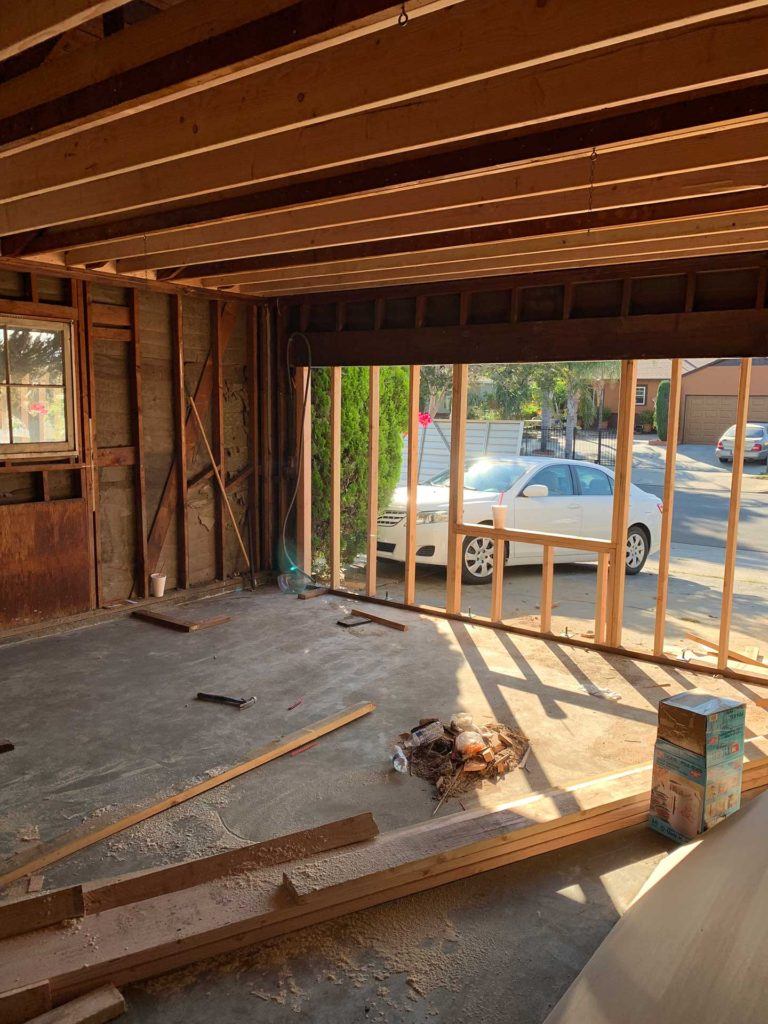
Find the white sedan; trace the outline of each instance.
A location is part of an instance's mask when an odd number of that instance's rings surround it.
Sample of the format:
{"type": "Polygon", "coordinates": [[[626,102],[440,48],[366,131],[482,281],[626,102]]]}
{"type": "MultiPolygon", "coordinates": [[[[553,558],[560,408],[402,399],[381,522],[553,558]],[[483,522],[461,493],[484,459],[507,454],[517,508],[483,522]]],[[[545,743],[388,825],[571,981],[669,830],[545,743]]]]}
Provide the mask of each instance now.
{"type": "MultiPolygon", "coordinates": [[[[465,471],[464,523],[493,524],[492,505],[507,505],[506,527],[515,529],[610,540],[613,502],[613,471],[582,461],[521,456],[509,460],[486,458],[471,463],[465,471]]],[[[449,491],[447,470],[417,489],[416,563],[446,566],[447,556],[449,491]]],[[[631,485],[626,557],[626,573],[637,574],[643,567],[649,554],[659,548],[662,506],[657,496],[631,485]]],[[[400,562],[405,561],[407,488],[399,486],[387,508],[378,517],[377,549],[379,557],[400,562]]],[[[493,542],[490,538],[465,537],[463,544],[462,577],[466,583],[489,583],[492,575],[493,542]]],[[[543,548],[539,545],[514,542],[507,545],[506,565],[541,564],[543,548]]],[[[555,549],[554,561],[562,563],[595,561],[596,553],[569,549],[555,549]]]]}

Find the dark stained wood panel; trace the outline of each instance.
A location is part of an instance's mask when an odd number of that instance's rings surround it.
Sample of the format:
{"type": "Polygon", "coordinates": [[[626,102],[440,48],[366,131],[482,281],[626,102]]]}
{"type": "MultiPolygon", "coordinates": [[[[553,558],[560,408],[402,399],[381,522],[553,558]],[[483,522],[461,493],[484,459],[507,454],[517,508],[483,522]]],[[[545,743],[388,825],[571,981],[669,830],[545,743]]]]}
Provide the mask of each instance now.
{"type": "Polygon", "coordinates": [[[87,503],[81,499],[0,506],[0,627],[5,628],[69,615],[88,610],[90,593],[87,503]]]}

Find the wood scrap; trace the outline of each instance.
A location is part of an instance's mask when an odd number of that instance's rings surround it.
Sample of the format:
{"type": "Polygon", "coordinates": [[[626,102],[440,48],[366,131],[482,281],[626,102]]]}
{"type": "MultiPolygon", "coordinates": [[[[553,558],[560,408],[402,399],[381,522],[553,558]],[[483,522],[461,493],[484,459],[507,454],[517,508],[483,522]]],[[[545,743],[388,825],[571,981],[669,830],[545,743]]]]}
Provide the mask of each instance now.
{"type": "MultiPolygon", "coordinates": [[[[728,653],[728,658],[735,661],[746,664],[764,668],[768,668],[768,664],[758,658],[756,653],[752,658],[751,652],[744,652],[729,648],[728,653]]],[[[712,650],[715,654],[719,654],[720,648],[718,643],[707,639],[696,634],[685,632],[686,639],[712,650]]],[[[754,648],[755,651],[759,652],[759,648],[754,648]]]]}
{"type": "Polygon", "coordinates": [[[23,1024],[32,1018],[41,1015],[51,1008],[52,1004],[50,984],[45,980],[0,994],[0,1013],[2,1017],[3,1024],[23,1024]]]}
{"type": "MultiPolygon", "coordinates": [[[[643,822],[649,813],[650,765],[641,765],[613,775],[525,797],[496,811],[485,810],[433,820],[380,836],[349,851],[326,853],[295,866],[288,874],[300,898],[283,884],[284,871],[279,866],[198,885],[193,892],[170,893],[114,913],[93,914],[86,929],[51,928],[6,940],[0,946],[0,1013],[6,989],[49,979],[55,1003],[109,982],[117,985],[154,976],[195,961],[239,949],[368,907],[643,822]],[[566,814],[576,801],[583,809],[566,814]]],[[[744,766],[744,792],[746,796],[768,786],[768,758],[763,757],[744,766]]]]}
{"type": "Polygon", "coordinates": [[[737,1021],[741,1024],[763,1024],[766,1018],[765,995],[768,978],[764,953],[768,932],[765,904],[768,855],[764,837],[768,831],[768,795],[761,796],[719,825],[712,833],[675,851],[657,868],[639,896],[620,919],[547,1018],[546,1024],[667,1024],[688,1021],[709,1024],[737,1021]]]}
{"type": "Polygon", "coordinates": [[[42,891],[44,884],[44,875],[40,874],[35,874],[28,877],[27,888],[27,894],[36,894],[42,891]]]}
{"type": "Polygon", "coordinates": [[[247,760],[223,772],[206,779],[182,791],[106,824],[100,818],[94,827],[87,823],[84,827],[38,847],[30,855],[27,851],[5,863],[0,882],[2,886],[59,860],[209,790],[307,744],[373,711],[376,706],[368,701],[347,707],[339,712],[267,745],[247,760]]]}
{"type": "Polygon", "coordinates": [[[71,886],[45,893],[26,896],[12,902],[0,904],[0,939],[49,926],[65,920],[82,916],[84,908],[81,886],[71,886]]]}
{"type": "Polygon", "coordinates": [[[354,616],[400,631],[405,632],[408,630],[408,626],[404,623],[371,613],[362,609],[353,609],[351,614],[354,616]]]}
{"type": "Polygon", "coordinates": [[[104,1024],[122,1015],[125,1011],[125,1002],[120,992],[112,985],[106,985],[48,1011],[34,1018],[29,1024],[104,1024]]]}
{"type": "Polygon", "coordinates": [[[132,616],[141,620],[145,621],[174,630],[188,633],[207,629],[231,621],[231,615],[220,615],[201,620],[193,621],[184,620],[176,617],[145,609],[137,609],[132,612],[132,616]]]}

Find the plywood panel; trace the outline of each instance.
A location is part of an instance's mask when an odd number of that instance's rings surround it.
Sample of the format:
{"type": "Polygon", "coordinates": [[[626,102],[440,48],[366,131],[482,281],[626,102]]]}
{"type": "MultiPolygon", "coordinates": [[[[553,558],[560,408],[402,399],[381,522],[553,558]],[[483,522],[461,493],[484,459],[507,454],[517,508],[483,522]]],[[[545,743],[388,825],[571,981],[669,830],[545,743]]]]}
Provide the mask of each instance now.
{"type": "Polygon", "coordinates": [[[87,610],[89,606],[89,560],[87,503],[81,499],[76,500],[0,506],[0,627],[5,628],[68,615],[87,610]]]}
{"type": "Polygon", "coordinates": [[[99,503],[98,507],[101,573],[102,577],[101,603],[128,598],[133,588],[136,558],[135,499],[134,475],[132,467],[112,467],[99,469],[99,503]]]}

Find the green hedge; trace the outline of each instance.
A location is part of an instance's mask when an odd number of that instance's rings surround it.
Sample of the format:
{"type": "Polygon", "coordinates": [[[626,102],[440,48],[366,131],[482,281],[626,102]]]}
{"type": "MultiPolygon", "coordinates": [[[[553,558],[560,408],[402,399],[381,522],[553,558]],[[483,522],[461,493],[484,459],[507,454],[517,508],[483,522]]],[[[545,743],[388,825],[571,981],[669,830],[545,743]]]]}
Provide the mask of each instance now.
{"type": "Polygon", "coordinates": [[[660,440],[667,441],[669,403],[670,385],[670,380],[665,380],[660,382],[654,407],[654,425],[660,440]]]}
{"type": "MultiPolygon", "coordinates": [[[[344,565],[366,550],[368,503],[367,499],[368,475],[367,471],[369,416],[368,411],[369,373],[366,367],[345,367],[342,371],[341,434],[341,560],[344,565]]],[[[328,561],[330,516],[330,372],[326,369],[315,369],[312,374],[312,491],[313,561],[318,568],[328,561]]],[[[402,459],[403,435],[407,428],[409,383],[407,367],[381,367],[380,376],[379,508],[386,507],[399,480],[402,459]]]]}

